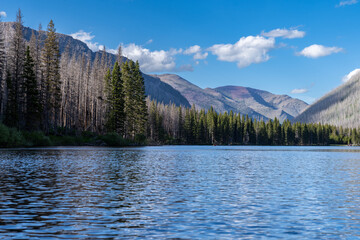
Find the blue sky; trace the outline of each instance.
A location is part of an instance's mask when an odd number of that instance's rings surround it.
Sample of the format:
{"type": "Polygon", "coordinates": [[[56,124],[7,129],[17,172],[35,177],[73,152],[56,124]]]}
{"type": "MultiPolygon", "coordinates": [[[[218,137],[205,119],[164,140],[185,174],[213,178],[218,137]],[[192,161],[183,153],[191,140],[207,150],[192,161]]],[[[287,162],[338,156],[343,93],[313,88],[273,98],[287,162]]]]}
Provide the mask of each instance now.
{"type": "Polygon", "coordinates": [[[147,73],[175,73],[203,88],[230,85],[246,86],[269,91],[278,94],[287,94],[310,103],[342,83],[344,76],[360,67],[360,33],[359,29],[360,17],[360,3],[356,0],[254,0],[250,1],[240,0],[208,0],[204,1],[172,0],[165,1],[155,0],[123,0],[83,1],[63,0],[59,1],[31,0],[0,0],[0,10],[3,21],[14,21],[17,8],[22,10],[24,18],[24,25],[35,28],[41,23],[45,28],[50,19],[54,20],[58,32],[69,34],[84,41],[94,50],[101,48],[104,44],[109,51],[114,51],[121,43],[125,55],[140,62],[142,70],[147,73]]]}

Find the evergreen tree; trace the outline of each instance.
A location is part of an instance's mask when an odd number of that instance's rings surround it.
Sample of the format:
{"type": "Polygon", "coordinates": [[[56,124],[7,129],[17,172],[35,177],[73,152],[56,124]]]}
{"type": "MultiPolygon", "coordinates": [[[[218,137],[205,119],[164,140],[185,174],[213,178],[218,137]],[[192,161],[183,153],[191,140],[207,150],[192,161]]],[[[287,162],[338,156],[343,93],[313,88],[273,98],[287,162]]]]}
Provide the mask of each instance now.
{"type": "Polygon", "coordinates": [[[179,140],[181,141],[179,142],[182,142],[183,136],[183,111],[181,106],[179,106],[178,111],[178,130],[177,128],[178,135],[177,135],[179,140]]]}
{"type": "MultiPolygon", "coordinates": [[[[0,120],[1,122],[4,112],[4,89],[6,85],[5,78],[5,71],[6,73],[5,66],[6,61],[5,44],[4,34],[3,30],[2,25],[0,25],[0,120]]],[[[0,17],[0,24],[1,22],[1,15],[0,17]]]]}
{"type": "Polygon", "coordinates": [[[16,98],[16,94],[17,94],[13,78],[9,70],[7,70],[6,76],[7,94],[6,92],[7,98],[7,102],[5,116],[4,122],[7,126],[12,127],[17,127],[17,125],[19,121],[19,117],[17,109],[16,98]]]}
{"type": "Polygon", "coordinates": [[[133,71],[134,84],[135,104],[135,130],[136,134],[142,135],[146,134],[145,133],[147,118],[147,110],[146,101],[145,86],[144,79],[140,70],[139,62],[137,61],[135,65],[135,69],[133,71]]]}
{"type": "Polygon", "coordinates": [[[308,145],[309,143],[309,133],[307,124],[302,124],[301,127],[301,144],[304,145],[308,145]]]}
{"type": "Polygon", "coordinates": [[[23,114],[25,109],[24,103],[23,78],[23,68],[25,52],[25,42],[23,36],[23,27],[22,14],[20,8],[17,13],[15,25],[15,33],[12,40],[10,47],[9,64],[9,70],[11,75],[7,79],[7,86],[9,94],[13,94],[14,96],[7,99],[11,101],[6,104],[12,108],[10,111],[13,115],[13,120],[10,119],[12,126],[19,128],[23,126],[23,122],[24,118],[23,114]]]}
{"type": "Polygon", "coordinates": [[[213,108],[214,107],[210,107],[210,108],[207,113],[207,122],[209,138],[211,142],[211,144],[217,144],[217,118],[216,113],[213,108]]]}
{"type": "Polygon", "coordinates": [[[40,123],[41,111],[40,98],[35,74],[34,69],[34,63],[32,58],[30,54],[30,49],[28,45],[25,56],[24,69],[23,77],[24,79],[25,92],[26,96],[26,129],[31,130],[35,130],[39,128],[40,123]]]}
{"type": "Polygon", "coordinates": [[[280,145],[281,143],[281,128],[279,120],[275,117],[273,124],[273,144],[276,145],[280,145]]]}
{"type": "Polygon", "coordinates": [[[136,100],[134,92],[135,87],[134,86],[135,81],[134,80],[133,75],[133,71],[135,67],[135,65],[133,61],[126,61],[122,66],[121,70],[122,74],[123,81],[124,95],[124,101],[125,123],[124,121],[125,137],[128,138],[134,138],[135,136],[135,132],[136,112],[135,114],[136,108],[136,100]]]}
{"type": "Polygon", "coordinates": [[[124,122],[125,118],[124,107],[124,96],[123,83],[120,68],[118,62],[115,62],[111,77],[112,77],[112,87],[111,100],[112,108],[111,106],[110,118],[113,124],[114,130],[119,134],[122,136],[124,135],[124,122]]]}
{"type": "Polygon", "coordinates": [[[51,20],[48,25],[47,30],[47,37],[46,37],[42,54],[42,68],[44,77],[43,81],[42,88],[44,99],[42,99],[42,104],[44,107],[44,129],[47,133],[51,128],[55,129],[59,123],[60,108],[61,100],[61,90],[60,67],[60,58],[59,45],[53,21],[51,20]]]}
{"type": "Polygon", "coordinates": [[[257,136],[257,140],[256,143],[260,145],[267,145],[268,143],[268,139],[267,135],[265,122],[262,119],[259,124],[257,136]]]}

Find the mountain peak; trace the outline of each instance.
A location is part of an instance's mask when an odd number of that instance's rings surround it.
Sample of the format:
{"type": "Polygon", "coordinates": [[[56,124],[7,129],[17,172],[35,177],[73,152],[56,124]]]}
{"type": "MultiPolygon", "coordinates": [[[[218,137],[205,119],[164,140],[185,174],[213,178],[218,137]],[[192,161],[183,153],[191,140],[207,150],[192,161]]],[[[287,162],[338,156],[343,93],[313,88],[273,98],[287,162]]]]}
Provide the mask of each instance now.
{"type": "Polygon", "coordinates": [[[159,75],[155,75],[162,81],[170,85],[181,93],[189,102],[192,106],[193,104],[198,108],[208,109],[212,107],[219,112],[226,112],[231,111],[259,119],[273,119],[276,117],[282,121],[286,119],[292,119],[300,113],[307,105],[306,103],[300,100],[292,98],[286,95],[276,95],[266,91],[246,87],[229,85],[230,86],[221,86],[213,89],[211,88],[207,88],[203,89],[195,85],[175,74],[163,74],[159,75]]]}

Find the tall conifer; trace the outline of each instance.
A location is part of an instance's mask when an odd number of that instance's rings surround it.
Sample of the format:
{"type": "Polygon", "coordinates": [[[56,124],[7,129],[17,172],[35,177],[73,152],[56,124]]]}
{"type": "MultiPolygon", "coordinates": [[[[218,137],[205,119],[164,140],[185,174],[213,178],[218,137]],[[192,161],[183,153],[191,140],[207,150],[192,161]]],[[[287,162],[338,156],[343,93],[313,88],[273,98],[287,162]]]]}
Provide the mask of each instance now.
{"type": "Polygon", "coordinates": [[[40,97],[34,69],[34,62],[30,54],[30,49],[28,45],[25,56],[24,69],[23,79],[24,77],[24,88],[26,96],[26,112],[25,116],[26,122],[26,129],[31,130],[35,130],[39,128],[40,122],[41,112],[40,97]]]}
{"type": "Polygon", "coordinates": [[[53,21],[51,20],[48,25],[47,30],[47,37],[45,41],[42,56],[43,71],[44,83],[44,88],[41,90],[45,92],[43,101],[44,109],[45,131],[49,131],[49,128],[56,128],[59,123],[59,118],[61,99],[61,91],[60,68],[60,58],[59,45],[53,21]]]}
{"type": "Polygon", "coordinates": [[[20,8],[17,13],[15,25],[15,33],[12,40],[10,47],[9,66],[9,70],[11,75],[7,79],[7,87],[10,94],[14,94],[13,98],[9,98],[10,102],[9,101],[7,105],[12,107],[11,111],[14,115],[14,118],[11,124],[15,127],[20,128],[23,124],[23,115],[25,107],[24,104],[23,73],[23,68],[25,52],[25,41],[23,37],[23,27],[22,14],[20,8]]]}
{"type": "MultiPolygon", "coordinates": [[[[2,120],[1,117],[3,116],[4,110],[4,89],[6,85],[5,80],[5,65],[6,61],[5,50],[5,42],[3,29],[1,24],[0,26],[0,120],[2,120]]],[[[1,22],[1,15],[0,17],[0,24],[1,22]]]]}
{"type": "Polygon", "coordinates": [[[118,62],[116,60],[112,73],[112,89],[113,87],[112,96],[112,112],[111,116],[113,119],[115,131],[121,135],[125,134],[124,133],[124,122],[125,118],[124,105],[124,93],[122,75],[118,62]]]}
{"type": "Polygon", "coordinates": [[[140,134],[143,135],[145,134],[147,118],[147,112],[146,99],[145,88],[144,79],[140,70],[139,62],[137,61],[134,68],[133,73],[135,83],[134,84],[135,90],[134,88],[135,100],[135,108],[136,106],[135,113],[136,124],[135,128],[136,134],[140,134]]]}

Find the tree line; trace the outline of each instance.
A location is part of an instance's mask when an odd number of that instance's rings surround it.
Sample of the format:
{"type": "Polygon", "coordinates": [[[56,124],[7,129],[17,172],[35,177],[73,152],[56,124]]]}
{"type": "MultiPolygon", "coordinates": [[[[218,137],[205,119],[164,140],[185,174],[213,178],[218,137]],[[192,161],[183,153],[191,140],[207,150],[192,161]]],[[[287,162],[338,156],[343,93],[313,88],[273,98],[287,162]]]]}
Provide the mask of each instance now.
{"type": "Polygon", "coordinates": [[[268,121],[253,119],[247,116],[232,112],[218,113],[211,108],[207,112],[204,109],[198,110],[193,106],[189,108],[178,107],[174,105],[166,105],[148,100],[148,111],[149,117],[147,132],[148,138],[153,142],[173,144],[196,144],[219,145],[318,145],[341,144],[360,144],[360,128],[348,128],[338,127],[327,124],[319,124],[293,123],[289,120],[286,120],[281,124],[277,118],[268,121]]]}

